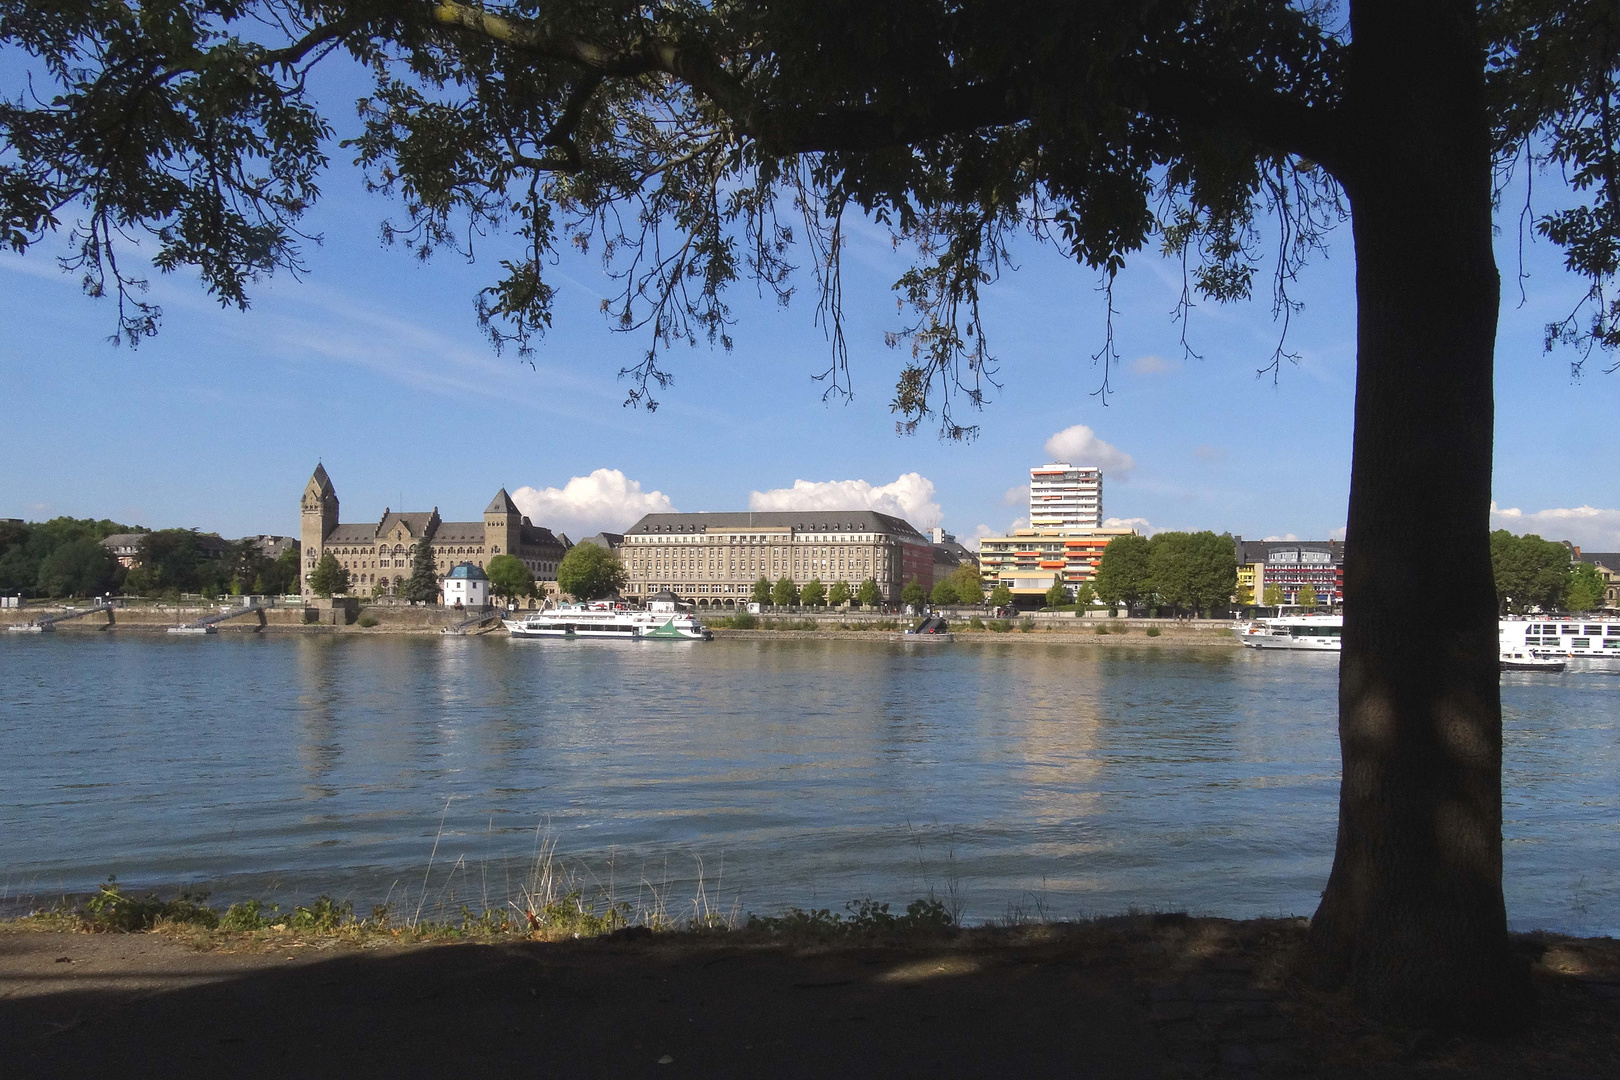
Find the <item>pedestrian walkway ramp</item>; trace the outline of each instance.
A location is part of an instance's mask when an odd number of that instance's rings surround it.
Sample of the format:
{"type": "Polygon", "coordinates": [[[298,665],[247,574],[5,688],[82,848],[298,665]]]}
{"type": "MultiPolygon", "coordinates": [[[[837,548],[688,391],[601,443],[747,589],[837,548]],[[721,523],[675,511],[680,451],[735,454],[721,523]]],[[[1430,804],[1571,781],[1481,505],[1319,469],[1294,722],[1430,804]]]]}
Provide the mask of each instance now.
{"type": "Polygon", "coordinates": [[[263,613],[265,609],[259,602],[255,601],[242,606],[203,617],[190,624],[168,628],[168,633],[197,634],[215,633],[219,623],[247,615],[257,613],[260,627],[265,625],[267,621],[263,613]]]}
{"type": "Polygon", "coordinates": [[[27,623],[7,627],[8,632],[27,633],[52,632],[58,623],[81,618],[91,615],[106,613],[109,627],[113,622],[113,605],[99,603],[87,608],[67,611],[38,618],[27,623]]]}
{"type": "Polygon", "coordinates": [[[481,614],[476,614],[444,628],[441,633],[448,635],[467,635],[491,620],[499,620],[503,614],[495,609],[481,614]]]}

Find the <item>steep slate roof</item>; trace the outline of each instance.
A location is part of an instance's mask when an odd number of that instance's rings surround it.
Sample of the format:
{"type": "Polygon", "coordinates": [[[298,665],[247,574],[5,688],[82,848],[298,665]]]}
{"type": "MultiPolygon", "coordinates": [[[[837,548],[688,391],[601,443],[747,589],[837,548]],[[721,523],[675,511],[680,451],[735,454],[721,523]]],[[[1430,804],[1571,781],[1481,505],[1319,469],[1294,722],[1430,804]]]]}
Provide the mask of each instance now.
{"type": "Polygon", "coordinates": [[[483,543],[486,537],[486,529],[483,521],[476,522],[441,522],[434,534],[433,542],[438,545],[457,543],[483,543]]]}
{"type": "Polygon", "coordinates": [[[518,509],[504,487],[497,492],[483,513],[502,513],[515,514],[519,513],[518,509]]]}
{"type": "Polygon", "coordinates": [[[323,464],[318,463],[312,475],[312,479],[316,484],[319,490],[324,493],[332,493],[334,489],[333,485],[327,473],[324,469],[323,464]]]}
{"type": "Polygon", "coordinates": [[[378,535],[378,527],[370,524],[339,524],[323,540],[323,545],[354,544],[368,544],[375,543],[378,535]]]}
{"type": "Polygon", "coordinates": [[[565,537],[560,538],[547,528],[532,525],[525,517],[521,527],[521,534],[522,542],[527,545],[551,545],[570,546],[565,537]]]}
{"type": "Polygon", "coordinates": [[[419,538],[426,532],[432,519],[435,515],[434,512],[410,512],[406,513],[389,511],[374,529],[373,536],[381,536],[391,531],[397,523],[403,523],[412,537],[419,538]]]}
{"type": "Polygon", "coordinates": [[[1605,553],[1601,552],[1582,552],[1580,558],[1582,562],[1603,566],[1613,572],[1620,572],[1620,552],[1605,553]]]}
{"type": "Polygon", "coordinates": [[[791,528],[802,531],[835,532],[884,532],[927,543],[927,538],[903,519],[874,511],[845,509],[833,511],[775,511],[647,514],[628,530],[626,535],[702,532],[709,528],[791,528]]]}
{"type": "Polygon", "coordinates": [[[1344,543],[1340,541],[1245,541],[1235,537],[1238,554],[1238,562],[1243,565],[1268,561],[1271,553],[1278,550],[1290,550],[1328,552],[1334,562],[1342,562],[1344,555],[1344,543]]]}
{"type": "Polygon", "coordinates": [[[618,533],[601,532],[580,540],[581,544],[592,544],[610,550],[615,550],[623,545],[624,534],[618,533]]]}
{"type": "Polygon", "coordinates": [[[488,580],[487,575],[482,569],[471,563],[464,562],[452,568],[446,576],[452,578],[474,580],[488,580]]]}

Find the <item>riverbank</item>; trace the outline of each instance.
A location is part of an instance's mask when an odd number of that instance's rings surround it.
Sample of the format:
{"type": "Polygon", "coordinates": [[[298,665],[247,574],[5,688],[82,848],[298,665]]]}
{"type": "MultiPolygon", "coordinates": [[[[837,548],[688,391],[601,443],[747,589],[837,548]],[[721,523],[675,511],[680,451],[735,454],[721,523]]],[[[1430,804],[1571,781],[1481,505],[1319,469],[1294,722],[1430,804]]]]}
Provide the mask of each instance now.
{"type": "Polygon", "coordinates": [[[1517,934],[1514,945],[1533,970],[1540,1006],[1528,1032],[1489,1040],[1450,1037],[1368,1020],[1341,996],[1313,991],[1291,975],[1304,933],[1303,919],[1234,921],[1163,915],[833,939],[785,931],[630,932],[554,943],[502,936],[452,944],[410,943],[391,937],[263,931],[235,933],[181,927],[139,934],[75,934],[32,920],[0,924],[0,1057],[17,1076],[81,1076],[128,1072],[132,1061],[165,1062],[165,1074],[204,1076],[437,1076],[470,1070],[493,1075],[772,1077],[883,1076],[1294,1077],[1612,1077],[1620,1067],[1620,942],[1517,934]]]}
{"type": "MultiPolygon", "coordinates": [[[[1077,619],[1065,613],[1029,616],[1029,625],[1018,619],[1008,621],[1006,629],[972,628],[966,619],[951,619],[952,642],[1002,642],[1119,645],[1179,644],[1238,648],[1239,643],[1228,622],[1212,620],[1190,622],[1165,619],[1077,619]]],[[[462,611],[437,607],[414,607],[399,605],[356,605],[351,611],[280,606],[217,623],[218,634],[261,633],[331,635],[437,635],[468,617],[462,611]]],[[[917,620],[861,614],[764,617],[755,629],[712,628],[713,636],[746,639],[858,640],[890,643],[897,639],[899,630],[917,620]]],[[[121,632],[159,633],[222,612],[219,604],[175,606],[134,606],[98,612],[56,623],[52,632],[70,634],[121,632]]],[[[36,606],[22,609],[0,609],[0,629],[69,610],[36,606]]],[[[464,631],[473,635],[506,633],[493,613],[487,624],[464,631]]]]}

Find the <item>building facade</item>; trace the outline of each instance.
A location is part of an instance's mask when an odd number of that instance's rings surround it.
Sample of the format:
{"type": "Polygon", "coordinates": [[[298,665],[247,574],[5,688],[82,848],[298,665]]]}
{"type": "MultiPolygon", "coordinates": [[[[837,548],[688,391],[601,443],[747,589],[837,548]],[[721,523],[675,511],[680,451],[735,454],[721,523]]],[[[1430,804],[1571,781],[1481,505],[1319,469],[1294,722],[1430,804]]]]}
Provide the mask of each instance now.
{"type": "Polygon", "coordinates": [[[1234,537],[1239,560],[1238,581],[1240,597],[1246,586],[1252,604],[1263,605],[1266,588],[1274,584],[1281,589],[1284,603],[1295,604],[1302,589],[1308,585],[1316,591],[1318,606],[1337,606],[1342,604],[1344,585],[1344,543],[1337,541],[1247,541],[1234,537]]]}
{"type": "Polygon", "coordinates": [[[625,598],[640,601],[663,589],[702,606],[733,606],[748,601],[755,581],[762,577],[773,583],[786,576],[800,587],[816,578],[828,586],[842,579],[854,588],[869,577],[877,583],[883,603],[899,603],[902,588],[914,578],[927,590],[933,588],[935,559],[931,540],[902,519],[868,510],[667,514],[647,514],[626,532],[619,553],[629,574],[625,598]]]}
{"type": "Polygon", "coordinates": [[[1050,463],[1030,469],[1029,522],[1032,530],[1066,530],[1097,529],[1102,526],[1102,471],[1097,467],[1075,466],[1066,463],[1050,463]]]}
{"type": "Polygon", "coordinates": [[[1080,585],[1094,583],[1096,571],[1108,542],[1120,536],[1136,534],[1131,528],[1104,528],[1063,530],[1030,528],[1016,531],[1004,536],[981,537],[979,561],[986,588],[1004,585],[1019,599],[1028,600],[1044,596],[1054,583],[1061,582],[1072,595],[1080,585]]]}
{"type": "Polygon", "coordinates": [[[428,512],[396,512],[386,508],[377,523],[345,524],[339,522],[339,501],[325,468],[318,464],[301,498],[301,593],[307,597],[314,595],[308,579],[323,555],[329,552],[349,571],[351,593],[394,595],[411,574],[416,544],[429,543],[441,581],[456,564],[467,563],[482,569],[492,557],[505,554],[517,556],[540,582],[553,580],[566,546],[547,529],[538,527],[522,516],[504,488],[495,495],[478,522],[442,522],[436,508],[428,512]]]}
{"type": "Polygon", "coordinates": [[[447,607],[480,608],[487,607],[489,603],[489,580],[483,570],[468,561],[452,567],[441,583],[442,593],[442,603],[447,607]]]}
{"type": "Polygon", "coordinates": [[[1604,582],[1605,607],[1611,609],[1620,609],[1620,552],[1612,553],[1601,553],[1597,552],[1583,553],[1576,549],[1578,559],[1595,566],[1604,582]]]}

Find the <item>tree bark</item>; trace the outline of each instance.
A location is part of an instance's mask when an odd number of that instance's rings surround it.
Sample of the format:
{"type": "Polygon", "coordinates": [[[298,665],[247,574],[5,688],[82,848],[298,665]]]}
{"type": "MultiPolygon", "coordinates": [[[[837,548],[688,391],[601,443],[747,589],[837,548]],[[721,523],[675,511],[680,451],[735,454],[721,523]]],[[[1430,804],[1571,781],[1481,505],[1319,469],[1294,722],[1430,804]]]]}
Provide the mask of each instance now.
{"type": "Polygon", "coordinates": [[[1500,286],[1492,248],[1492,173],[1476,15],[1470,2],[1357,1],[1351,7],[1353,40],[1342,120],[1346,154],[1338,171],[1351,205],[1357,264],[1357,392],[1345,564],[1345,617],[1339,699],[1342,766],[1339,828],[1333,869],[1311,928],[1310,970],[1322,984],[1349,987],[1365,1007],[1441,1027],[1501,1030],[1527,1014],[1528,976],[1510,952],[1502,887],[1501,740],[1496,606],[1488,540],[1493,433],[1493,355],[1500,286]],[[1420,611],[1421,600],[1443,599],[1440,613],[1420,611]]]}

